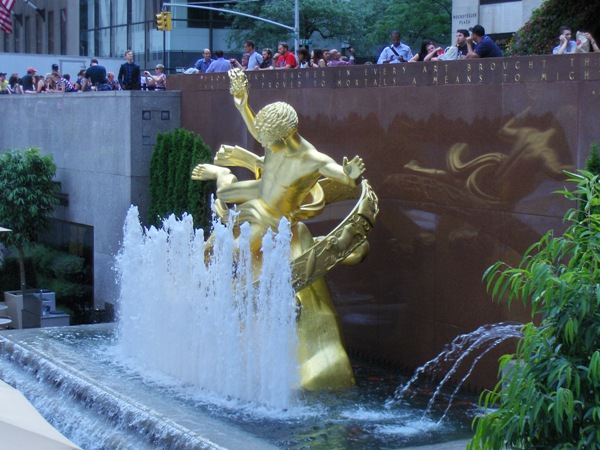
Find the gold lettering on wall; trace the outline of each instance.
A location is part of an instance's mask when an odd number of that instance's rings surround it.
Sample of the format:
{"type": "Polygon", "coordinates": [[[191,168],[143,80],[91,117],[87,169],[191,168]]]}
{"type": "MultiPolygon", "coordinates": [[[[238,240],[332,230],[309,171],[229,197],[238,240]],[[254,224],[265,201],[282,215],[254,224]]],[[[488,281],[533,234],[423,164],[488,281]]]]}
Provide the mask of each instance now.
{"type": "MultiPolygon", "coordinates": [[[[440,61],[421,64],[399,64],[379,66],[370,65],[362,66],[288,71],[258,72],[249,72],[247,76],[255,89],[267,89],[330,88],[368,88],[402,86],[412,86],[481,84],[555,82],[581,81],[587,82],[596,80],[600,83],[600,55],[590,53],[589,55],[574,55],[562,58],[549,58],[551,65],[547,65],[545,56],[474,61],[470,60],[459,63],[440,61]],[[299,81],[312,79],[312,83],[299,81]],[[525,78],[521,72],[521,67],[525,73],[525,78]]],[[[228,86],[228,76],[224,73],[199,75],[197,89],[205,91],[217,91],[226,90],[228,86]]]]}

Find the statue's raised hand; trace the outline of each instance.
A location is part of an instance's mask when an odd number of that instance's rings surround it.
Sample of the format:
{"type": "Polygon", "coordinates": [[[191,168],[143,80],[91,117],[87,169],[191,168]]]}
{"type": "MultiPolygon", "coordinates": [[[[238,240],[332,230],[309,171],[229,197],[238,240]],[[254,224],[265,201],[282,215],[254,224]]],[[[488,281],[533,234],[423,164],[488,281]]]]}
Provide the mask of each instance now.
{"type": "Polygon", "coordinates": [[[365,165],[363,161],[359,156],[355,156],[350,162],[347,157],[343,157],[343,164],[342,164],[344,172],[350,179],[356,180],[365,170],[365,165]]]}
{"type": "Polygon", "coordinates": [[[236,104],[240,105],[246,100],[248,93],[248,81],[246,76],[244,72],[239,69],[236,68],[229,70],[228,74],[230,79],[230,93],[234,98],[236,104]]]}

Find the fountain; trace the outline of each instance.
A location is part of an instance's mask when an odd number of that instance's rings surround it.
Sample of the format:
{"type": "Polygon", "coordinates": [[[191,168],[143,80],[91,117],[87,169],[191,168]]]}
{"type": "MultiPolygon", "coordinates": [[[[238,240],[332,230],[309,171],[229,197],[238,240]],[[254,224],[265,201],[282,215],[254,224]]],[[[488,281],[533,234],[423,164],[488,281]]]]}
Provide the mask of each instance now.
{"type": "Polygon", "coordinates": [[[118,331],[120,348],[124,357],[133,358],[147,368],[175,377],[181,382],[209,391],[219,396],[236,398],[242,401],[283,409],[290,407],[293,391],[299,387],[299,375],[297,365],[296,306],[288,258],[291,238],[289,224],[284,218],[276,236],[269,232],[263,241],[263,264],[257,287],[253,286],[252,258],[247,237],[250,227],[242,226],[238,252],[234,252],[233,227],[214,222],[213,253],[209,263],[205,265],[202,257],[204,246],[203,232],[194,230],[191,216],[185,216],[180,222],[173,216],[166,220],[162,229],[143,230],[138,220],[136,208],[131,208],[126,221],[123,249],[116,260],[122,292],[118,331]]]}
{"type": "Polygon", "coordinates": [[[440,374],[445,374],[428,402],[424,417],[429,416],[443,388],[447,386],[462,364],[470,357],[474,358],[464,376],[456,383],[447,401],[447,406],[439,419],[440,423],[446,418],[453,400],[466,380],[470,376],[477,364],[484,356],[504,342],[524,336],[521,331],[522,323],[507,323],[501,322],[496,324],[486,324],[469,333],[459,335],[437,356],[416,370],[414,375],[406,384],[399,386],[393,397],[386,402],[386,406],[390,408],[407,398],[414,396],[416,383],[424,377],[434,377],[440,374]]]}
{"type": "Polygon", "coordinates": [[[201,233],[193,231],[191,217],[166,219],[163,229],[142,230],[135,208],[131,208],[126,219],[124,245],[117,262],[124,298],[119,323],[57,328],[5,331],[0,334],[0,377],[21,390],[54,426],[85,450],[108,448],[138,449],[163,448],[175,449],[228,448],[266,449],[271,448],[399,448],[466,437],[473,407],[458,411],[442,423],[423,417],[427,404],[421,399],[386,406],[384,401],[392,396],[400,378],[367,365],[354,365],[357,387],[348,390],[311,392],[299,388],[296,324],[297,307],[291,287],[292,271],[286,260],[290,240],[289,225],[282,221],[277,234],[268,234],[263,246],[271,264],[263,264],[261,279],[270,287],[259,290],[250,282],[248,263],[243,256],[232,261],[233,247],[239,246],[239,255],[249,255],[244,227],[241,238],[236,240],[230,227],[215,223],[214,252],[208,265],[197,254],[203,250],[201,233]],[[252,339],[271,344],[267,352],[249,344],[252,339]],[[270,314],[273,324],[261,323],[260,311],[270,314]],[[222,272],[227,267],[228,277],[214,277],[212,271],[222,272]],[[227,293],[227,297],[208,297],[213,294],[227,293]]]}
{"type": "Polygon", "coordinates": [[[156,448],[180,449],[229,448],[262,449],[274,448],[357,449],[400,448],[467,437],[473,408],[472,403],[441,420],[429,419],[435,405],[417,399],[389,402],[399,378],[369,366],[351,365],[344,349],[324,275],[339,263],[359,263],[369,250],[366,236],[377,216],[377,199],[366,180],[357,183],[365,168],[359,157],[339,165],[297,135],[294,110],[284,104],[268,105],[255,116],[247,105],[247,83],[242,72],[231,72],[231,94],[251,132],[266,148],[267,157],[259,157],[239,147],[221,146],[214,163],[195,167],[192,178],[217,181],[217,197],[214,208],[219,218],[207,243],[193,227],[191,217],[165,219],[162,229],[142,229],[135,208],[130,209],[125,222],[123,247],[115,263],[121,289],[119,323],[63,328],[5,331],[0,334],[0,378],[21,390],[55,427],[86,450],[109,448],[135,449],[156,448]],[[319,214],[328,202],[352,198],[359,200],[347,218],[326,237],[313,238],[301,221],[319,214]],[[253,171],[258,179],[240,182],[225,166],[241,166],[253,171]],[[239,203],[235,209],[225,203],[239,203]]]}

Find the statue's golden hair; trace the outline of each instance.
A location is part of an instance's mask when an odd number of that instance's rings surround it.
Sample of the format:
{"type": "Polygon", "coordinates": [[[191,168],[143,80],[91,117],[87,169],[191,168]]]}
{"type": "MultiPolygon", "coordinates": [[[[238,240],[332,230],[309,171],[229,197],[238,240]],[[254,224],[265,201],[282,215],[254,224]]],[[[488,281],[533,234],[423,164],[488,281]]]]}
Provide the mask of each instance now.
{"type": "Polygon", "coordinates": [[[258,134],[264,138],[268,138],[269,142],[278,142],[292,135],[297,131],[298,125],[298,117],[296,112],[292,106],[284,102],[276,102],[266,106],[258,112],[253,122],[258,134]]]}

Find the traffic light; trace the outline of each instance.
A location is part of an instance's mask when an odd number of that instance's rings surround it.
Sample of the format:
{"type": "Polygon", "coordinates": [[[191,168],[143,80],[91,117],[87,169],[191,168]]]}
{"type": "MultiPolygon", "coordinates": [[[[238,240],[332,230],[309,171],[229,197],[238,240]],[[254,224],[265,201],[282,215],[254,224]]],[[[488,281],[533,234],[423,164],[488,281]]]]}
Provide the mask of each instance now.
{"type": "Polygon", "coordinates": [[[156,14],[156,18],[157,28],[159,30],[165,31],[169,31],[172,30],[172,26],[171,13],[168,11],[163,11],[158,14],[156,14]]]}
{"type": "Polygon", "coordinates": [[[164,16],[164,20],[165,30],[168,31],[172,30],[172,25],[171,12],[167,11],[163,12],[164,16]]]}
{"type": "Polygon", "coordinates": [[[158,14],[156,14],[156,18],[157,28],[159,30],[165,31],[166,29],[166,18],[163,11],[158,14]]]}

